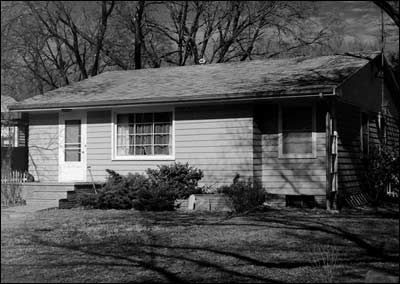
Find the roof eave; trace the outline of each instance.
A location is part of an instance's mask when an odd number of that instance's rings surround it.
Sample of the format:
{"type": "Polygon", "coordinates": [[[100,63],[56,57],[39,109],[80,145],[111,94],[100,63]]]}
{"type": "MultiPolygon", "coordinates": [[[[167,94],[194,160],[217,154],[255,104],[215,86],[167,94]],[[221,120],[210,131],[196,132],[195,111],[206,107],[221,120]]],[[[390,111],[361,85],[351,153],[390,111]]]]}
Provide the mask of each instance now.
{"type": "Polygon", "coordinates": [[[266,95],[265,92],[256,92],[243,94],[229,94],[222,97],[215,98],[211,97],[185,97],[172,99],[170,98],[157,98],[139,99],[117,100],[111,100],[94,102],[80,103],[61,103],[39,104],[23,104],[9,105],[10,112],[46,111],[52,111],[64,109],[82,109],[97,108],[139,106],[162,104],[162,105],[169,104],[177,105],[182,104],[197,104],[225,102],[242,102],[247,101],[247,102],[267,100],[282,99],[304,98],[332,96],[336,95],[332,86],[327,88],[312,91],[302,92],[297,91],[292,93],[287,92],[280,94],[266,95]]]}

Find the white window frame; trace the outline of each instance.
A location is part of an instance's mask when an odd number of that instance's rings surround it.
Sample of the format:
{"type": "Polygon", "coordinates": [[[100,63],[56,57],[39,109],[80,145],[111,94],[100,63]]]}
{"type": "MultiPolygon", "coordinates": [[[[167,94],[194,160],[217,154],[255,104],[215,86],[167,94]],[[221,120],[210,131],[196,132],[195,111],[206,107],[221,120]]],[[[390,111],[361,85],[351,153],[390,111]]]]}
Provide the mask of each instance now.
{"type": "Polygon", "coordinates": [[[175,107],[158,107],[156,108],[125,108],[113,109],[111,113],[111,151],[112,155],[111,160],[114,161],[119,161],[123,160],[136,161],[154,160],[159,161],[168,161],[175,160],[175,107]],[[118,156],[116,146],[117,148],[117,115],[120,114],[145,113],[158,113],[161,112],[171,112],[172,114],[171,152],[170,155],[132,155],[118,156]]]}
{"type": "Polygon", "coordinates": [[[316,121],[316,105],[314,102],[312,105],[312,153],[290,153],[284,154],[283,151],[283,144],[282,121],[282,107],[289,106],[293,106],[293,107],[297,106],[301,107],[302,106],[307,106],[303,104],[292,104],[294,105],[287,104],[281,105],[283,104],[279,104],[278,119],[278,157],[281,158],[317,158],[317,144],[316,121]]]}

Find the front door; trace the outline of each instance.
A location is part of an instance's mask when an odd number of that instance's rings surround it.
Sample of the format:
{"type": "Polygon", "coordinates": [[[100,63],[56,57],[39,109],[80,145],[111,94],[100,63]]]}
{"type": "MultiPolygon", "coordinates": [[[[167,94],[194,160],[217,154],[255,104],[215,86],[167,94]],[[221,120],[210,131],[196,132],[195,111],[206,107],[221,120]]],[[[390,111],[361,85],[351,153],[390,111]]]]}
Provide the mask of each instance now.
{"type": "Polygon", "coordinates": [[[82,181],[86,181],[86,112],[80,111],[71,111],[69,112],[60,112],[59,137],[59,182],[82,181]]]}

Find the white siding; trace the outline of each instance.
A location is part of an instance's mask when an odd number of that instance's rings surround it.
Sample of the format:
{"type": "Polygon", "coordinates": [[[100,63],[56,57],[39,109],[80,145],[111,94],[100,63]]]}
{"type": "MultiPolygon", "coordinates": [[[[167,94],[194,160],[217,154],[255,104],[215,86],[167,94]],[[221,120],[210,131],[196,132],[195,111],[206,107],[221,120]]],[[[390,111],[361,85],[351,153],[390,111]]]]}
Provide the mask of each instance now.
{"type": "Polygon", "coordinates": [[[29,137],[28,141],[29,151],[28,164],[29,172],[34,176],[35,181],[50,182],[58,181],[58,113],[48,113],[44,114],[29,114],[29,137]]]}

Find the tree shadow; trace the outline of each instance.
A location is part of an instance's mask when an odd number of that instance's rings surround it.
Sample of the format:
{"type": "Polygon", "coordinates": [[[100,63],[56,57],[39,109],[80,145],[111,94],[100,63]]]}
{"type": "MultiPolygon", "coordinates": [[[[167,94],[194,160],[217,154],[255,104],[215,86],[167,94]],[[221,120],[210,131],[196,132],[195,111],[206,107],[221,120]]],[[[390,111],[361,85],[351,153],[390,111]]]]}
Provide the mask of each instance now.
{"type": "Polygon", "coordinates": [[[260,222],[274,223],[281,224],[286,226],[290,226],[291,229],[299,230],[316,231],[339,237],[344,240],[347,240],[351,242],[361,248],[364,249],[367,255],[379,259],[380,261],[393,262],[399,262],[399,255],[397,254],[396,256],[390,255],[384,252],[380,246],[375,246],[369,243],[358,235],[345,230],[337,226],[329,225],[329,224],[307,218],[307,220],[300,217],[291,216],[290,219],[286,218],[268,217],[261,217],[263,216],[255,217],[255,216],[250,219],[260,222]]]}
{"type": "MultiPolygon", "coordinates": [[[[134,267],[141,268],[155,272],[165,278],[166,282],[181,283],[194,282],[191,280],[182,278],[171,272],[157,263],[161,263],[160,258],[167,264],[173,260],[190,262],[197,266],[214,269],[218,272],[227,274],[231,276],[254,281],[260,281],[270,283],[281,283],[283,282],[247,273],[240,272],[228,268],[215,262],[204,260],[194,257],[190,257],[180,254],[176,255],[173,253],[174,249],[182,249],[179,247],[174,247],[166,245],[153,245],[140,242],[124,242],[122,247],[117,243],[110,242],[84,243],[78,245],[74,244],[63,244],[44,240],[32,234],[31,238],[32,242],[39,245],[54,248],[65,249],[70,251],[82,253],[90,257],[105,257],[112,260],[111,266],[134,267]],[[158,252],[154,251],[155,248],[161,250],[168,249],[167,253],[158,252]],[[128,262],[128,264],[121,263],[117,261],[128,262]],[[106,252],[110,250],[113,252],[106,252]]],[[[217,250],[191,247],[182,247],[191,251],[200,250],[217,253],[250,261],[254,264],[261,264],[257,260],[245,257],[238,254],[222,252],[217,250]]],[[[52,267],[78,266],[83,263],[79,261],[70,263],[54,263],[44,266],[52,267]]],[[[103,263],[96,261],[86,261],[84,265],[91,265],[109,266],[108,262],[103,263]]]]}

